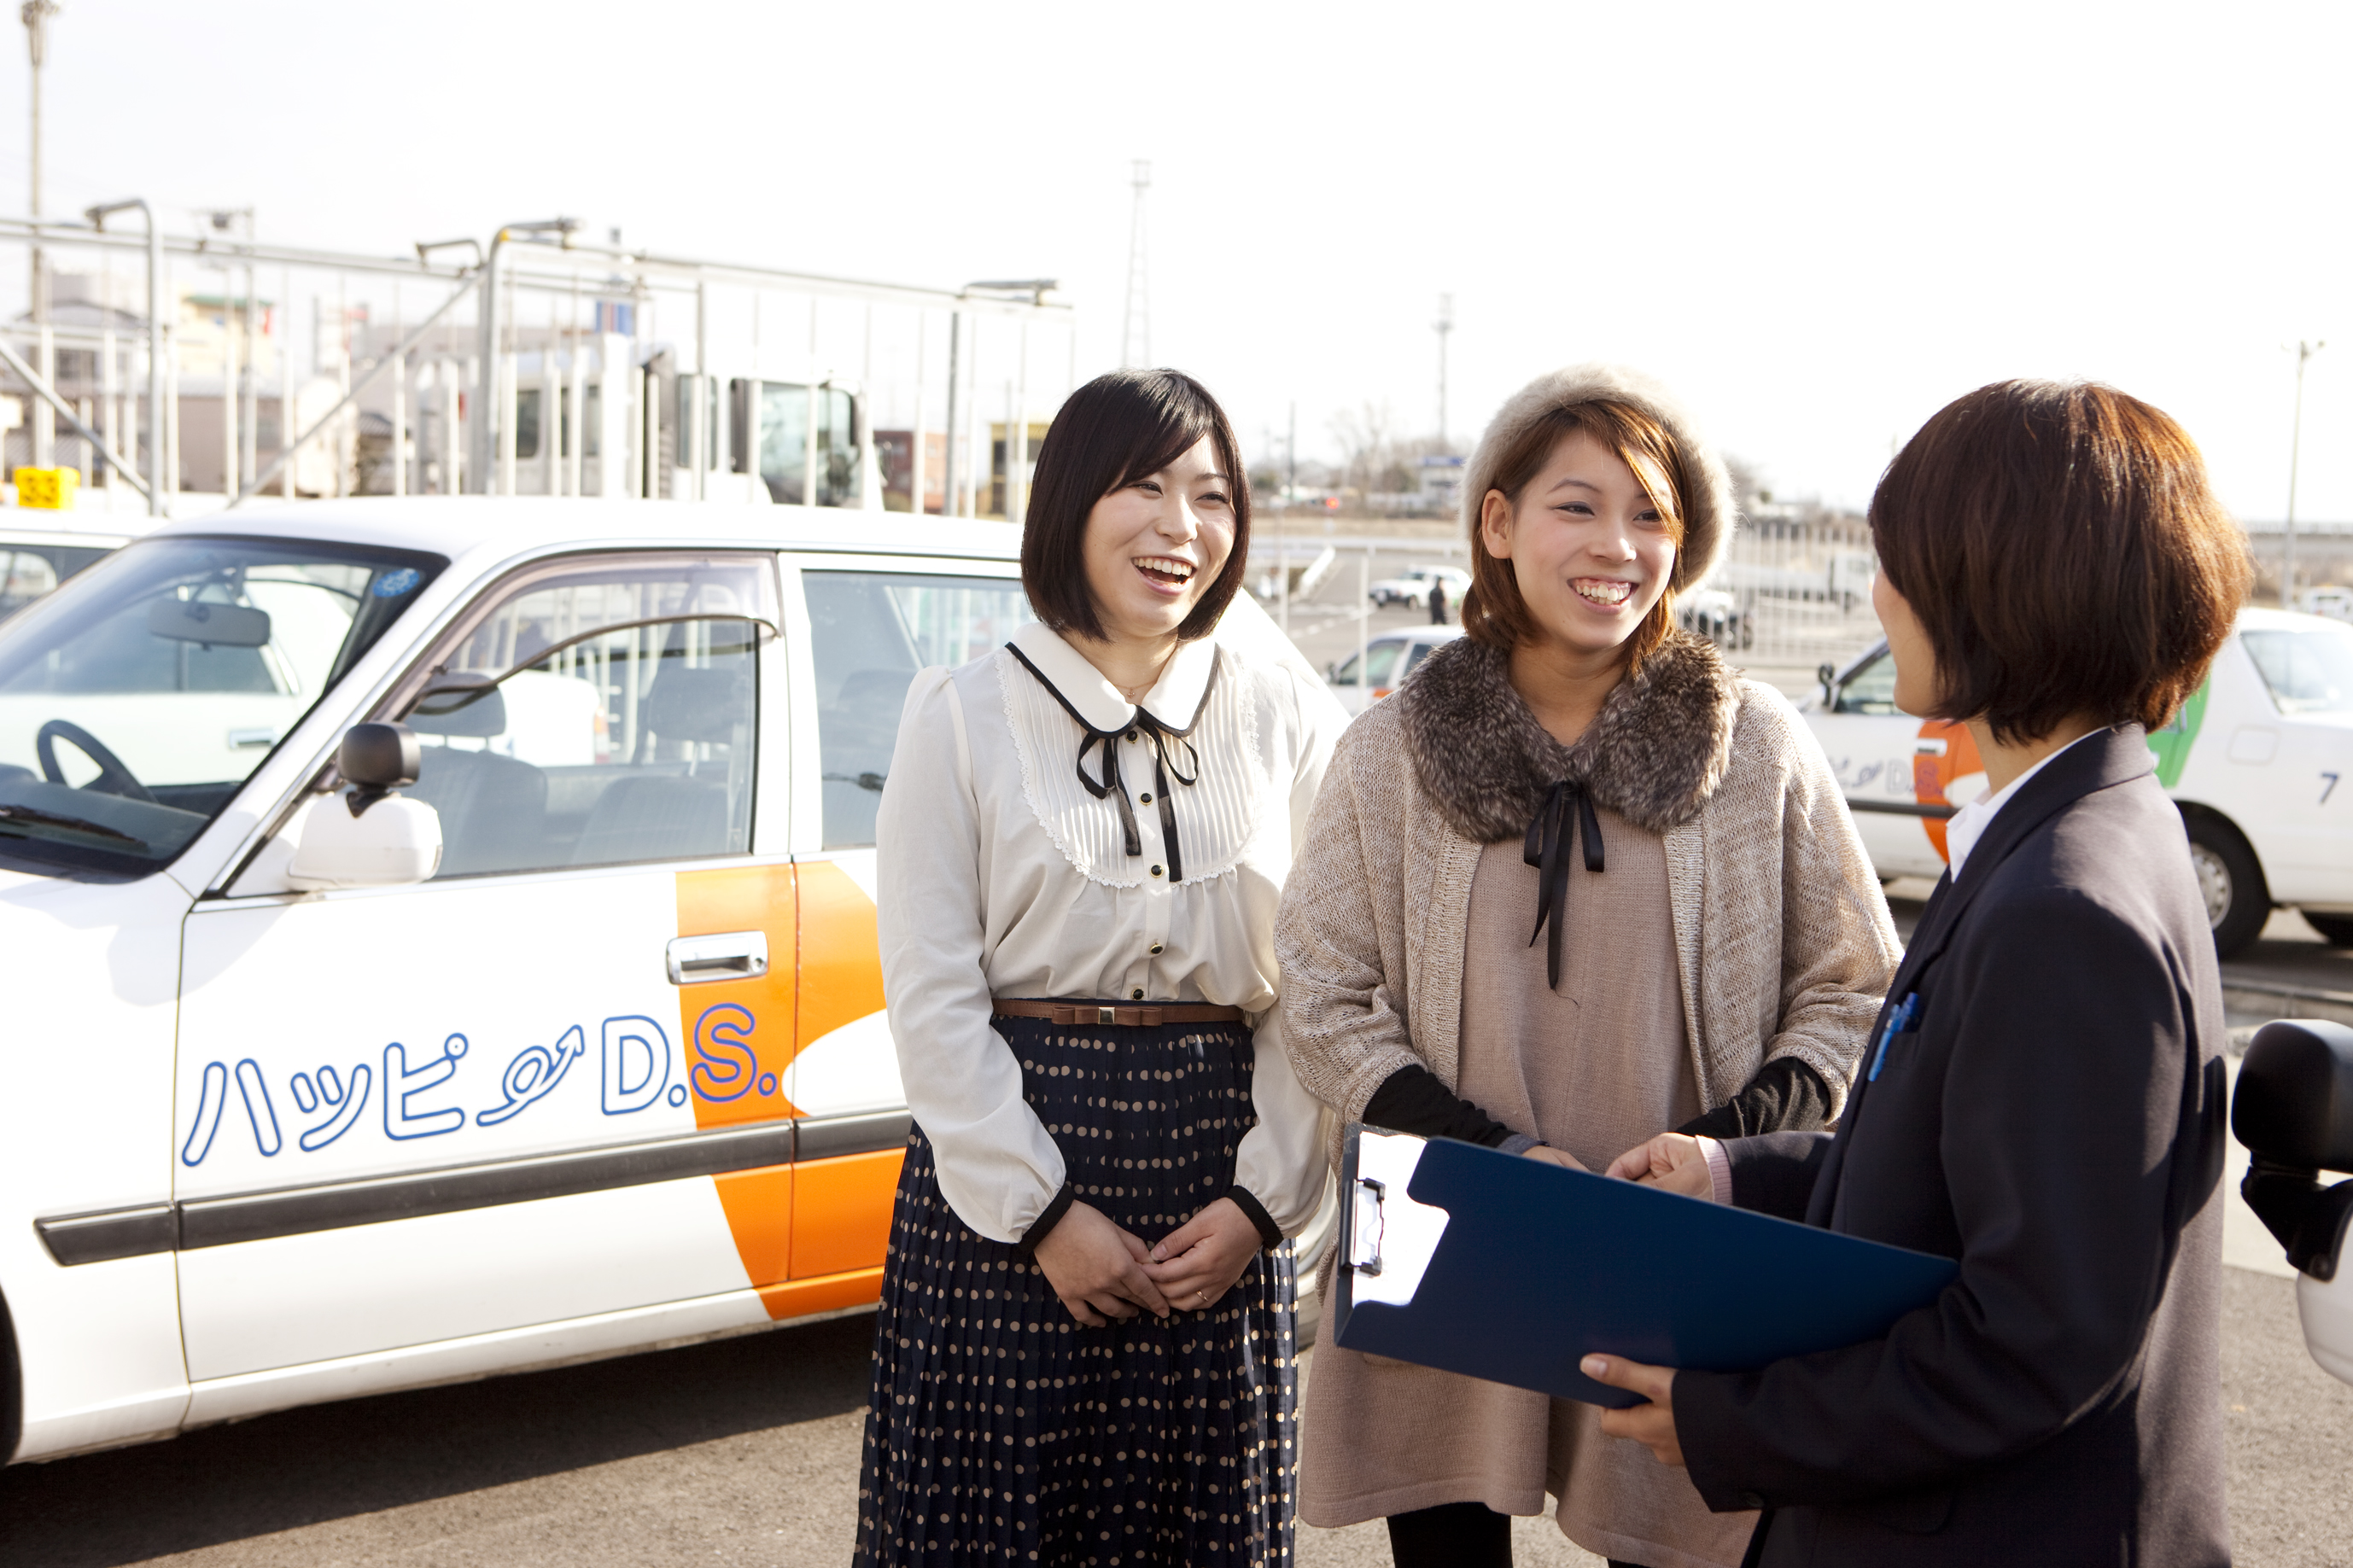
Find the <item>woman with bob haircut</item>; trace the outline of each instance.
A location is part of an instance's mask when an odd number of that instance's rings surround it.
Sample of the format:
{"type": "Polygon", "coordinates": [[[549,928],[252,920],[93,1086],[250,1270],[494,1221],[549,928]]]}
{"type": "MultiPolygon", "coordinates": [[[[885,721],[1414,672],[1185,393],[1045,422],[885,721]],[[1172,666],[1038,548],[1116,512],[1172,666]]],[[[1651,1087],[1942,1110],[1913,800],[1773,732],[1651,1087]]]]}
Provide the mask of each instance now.
{"type": "MultiPolygon", "coordinates": [[[[1473,556],[1461,637],[1435,651],[1398,692],[1354,723],[1338,748],[1277,918],[1288,1042],[1306,1087],[1344,1121],[1460,1138],[1591,1170],[1662,1129],[1724,1134],[1820,1128],[1836,1117],[1899,950],[1885,903],[1825,756],[1783,697],[1725,668],[1710,643],[1676,628],[1673,597],[1715,566],[1736,520],[1727,472],[1666,392],[1645,376],[1587,365],[1541,377],[1504,405],[1467,466],[1462,507],[1473,556]]],[[[1564,1534],[1613,1561],[1664,1568],[1736,1564],[1750,1521],[1714,1516],[1684,1479],[1600,1433],[1596,1407],[1339,1349],[1325,1336],[1307,1393],[1300,1516],[1321,1526],[1386,1517],[1399,1565],[1508,1563],[1510,1515],[1539,1513],[1550,1491],[1564,1534]]]]}
{"type": "MultiPolygon", "coordinates": [[[[1650,1400],[1601,1420],[1687,1472],[1713,1508],[1765,1510],[1749,1559],[1765,1564],[2127,1564],[2200,1568],[2229,1563],[2219,1384],[2218,1309],[2225,1027],[2216,954],[2179,814],[2155,777],[2147,740],[2200,685],[2253,581],[2243,538],[2211,492],[2199,452],[2162,412],[2105,386],[2017,381],[1982,387],[1936,414],[1886,470],[1869,513],[1881,563],[1873,597],[1896,664],[1899,708],[1969,724],[1989,790],[1949,822],[1949,864],[1915,931],[1837,1131],[1730,1139],[1719,1150],[1734,1203],[1958,1261],[1957,1281],[1876,1340],[1740,1373],[1707,1373],[1588,1357],[1587,1372],[1650,1400]]],[[[1629,1152],[1612,1170],[1710,1196],[1710,1149],[1671,1135],[1629,1152]]]]}
{"type": "Polygon", "coordinates": [[[1192,377],[1157,369],[1103,375],[1071,395],[1041,445],[1022,549],[1022,581],[1039,620],[963,668],[924,670],[911,686],[878,818],[879,922],[887,1008],[913,1119],[885,1268],[861,1476],[858,1563],[1279,1563],[1292,1552],[1296,1384],[1293,1235],[1314,1215],[1325,1184],[1320,1108],[1298,1085],[1283,1046],[1271,929],[1278,893],[1345,713],[1240,586],[1249,550],[1250,497],[1229,423],[1192,377]]]}

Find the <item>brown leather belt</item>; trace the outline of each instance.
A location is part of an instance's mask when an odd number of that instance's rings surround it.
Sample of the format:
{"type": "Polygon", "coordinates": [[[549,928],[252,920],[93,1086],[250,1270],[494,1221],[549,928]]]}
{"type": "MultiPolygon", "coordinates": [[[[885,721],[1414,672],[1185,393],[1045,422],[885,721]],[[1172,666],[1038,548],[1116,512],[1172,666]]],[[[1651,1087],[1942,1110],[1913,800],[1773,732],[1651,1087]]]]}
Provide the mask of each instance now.
{"type": "Polygon", "coordinates": [[[1150,1027],[1168,1024],[1245,1022],[1247,1016],[1240,1007],[1194,1004],[1152,1004],[1125,1005],[997,999],[992,1002],[993,1013],[999,1016],[1041,1019],[1063,1026],[1150,1027]]]}

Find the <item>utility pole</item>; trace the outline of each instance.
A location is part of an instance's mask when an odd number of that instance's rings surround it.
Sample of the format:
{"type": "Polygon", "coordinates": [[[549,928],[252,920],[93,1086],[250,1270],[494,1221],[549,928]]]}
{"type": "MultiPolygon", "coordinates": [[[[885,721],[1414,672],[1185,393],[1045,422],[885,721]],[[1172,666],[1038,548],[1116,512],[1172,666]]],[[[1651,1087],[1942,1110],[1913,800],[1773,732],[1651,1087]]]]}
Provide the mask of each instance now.
{"type": "MultiPolygon", "coordinates": [[[[41,216],[42,74],[45,62],[47,21],[60,9],[54,0],[24,0],[19,15],[27,30],[31,68],[30,113],[30,163],[27,215],[37,221],[41,216]]],[[[29,259],[29,307],[33,321],[39,331],[39,372],[53,387],[56,376],[54,348],[47,331],[48,310],[45,252],[38,242],[37,229],[29,259]]],[[[33,399],[33,466],[46,468],[53,463],[54,414],[45,400],[33,399]]]]}
{"type": "Polygon", "coordinates": [[[1438,337],[1438,435],[1440,453],[1451,453],[1448,437],[1448,411],[1447,361],[1448,339],[1454,327],[1452,294],[1440,294],[1437,318],[1433,325],[1438,337]]]}
{"type": "Polygon", "coordinates": [[[2300,448],[2302,392],[2306,362],[2327,345],[2323,341],[2299,341],[2297,344],[2296,379],[2291,448],[2291,471],[2285,521],[2280,599],[2282,609],[2293,608],[2295,552],[2295,520],[2300,448]]]}
{"type": "Polygon", "coordinates": [[[1147,261],[1146,195],[1150,184],[1150,162],[1139,159],[1133,163],[1133,200],[1130,260],[1123,331],[1121,362],[1123,368],[1143,368],[1150,363],[1149,307],[1147,261]]]}

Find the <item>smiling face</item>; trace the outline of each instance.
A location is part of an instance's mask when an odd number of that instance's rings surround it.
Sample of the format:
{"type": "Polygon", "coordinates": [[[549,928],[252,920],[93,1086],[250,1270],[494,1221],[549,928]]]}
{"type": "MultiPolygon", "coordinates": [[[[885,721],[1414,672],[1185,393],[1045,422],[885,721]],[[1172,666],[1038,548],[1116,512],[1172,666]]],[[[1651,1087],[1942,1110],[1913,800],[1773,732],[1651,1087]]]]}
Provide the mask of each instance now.
{"type": "Polygon", "coordinates": [[[1158,642],[1172,638],[1221,572],[1232,549],[1236,528],[1231,479],[1222,472],[1213,443],[1206,437],[1158,472],[1140,478],[1096,500],[1087,517],[1083,545],[1087,580],[1106,640],[1116,642],[1158,642]]]}
{"type": "Polygon", "coordinates": [[[1490,556],[1511,562],[1514,578],[1541,640],[1567,653],[1596,657],[1617,653],[1658,604],[1672,577],[1677,549],[1675,522],[1659,508],[1623,458],[1590,433],[1579,428],[1564,437],[1515,501],[1493,489],[1483,499],[1481,523],[1482,542],[1490,556]]]}

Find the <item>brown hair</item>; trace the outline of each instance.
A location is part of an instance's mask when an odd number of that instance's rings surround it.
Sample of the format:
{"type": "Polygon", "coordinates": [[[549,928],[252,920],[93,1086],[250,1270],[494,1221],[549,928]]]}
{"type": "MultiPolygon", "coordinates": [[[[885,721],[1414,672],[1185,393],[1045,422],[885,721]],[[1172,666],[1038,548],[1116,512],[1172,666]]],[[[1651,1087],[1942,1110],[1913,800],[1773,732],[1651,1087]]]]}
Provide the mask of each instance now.
{"type": "Polygon", "coordinates": [[[1084,534],[1093,505],[1103,497],[1166,468],[1205,438],[1210,440],[1231,499],[1235,527],[1231,548],[1218,578],[1210,584],[1176,631],[1181,639],[1198,638],[1213,629],[1246,577],[1250,521],[1250,493],[1233,431],[1222,409],[1200,382],[1175,370],[1122,370],[1098,377],[1076,390],[1057,413],[1039,450],[1021,549],[1021,577],[1034,613],[1052,629],[1097,641],[1104,635],[1084,565],[1084,534]]]}
{"type": "MultiPolygon", "coordinates": [[[[1677,568],[1655,606],[1627,640],[1630,668],[1636,668],[1664,640],[1674,623],[1673,599],[1687,514],[1684,499],[1696,482],[1676,437],[1661,421],[1631,405],[1609,399],[1595,399],[1552,409],[1531,424],[1496,457],[1493,489],[1501,491],[1514,508],[1564,440],[1585,431],[1621,458],[1663,517],[1678,549],[1677,568]]],[[[1471,498],[1472,584],[1460,612],[1463,630],[1473,639],[1505,652],[1535,634],[1535,623],[1520,591],[1513,563],[1488,552],[1479,518],[1484,498],[1471,498]]]]}
{"type": "Polygon", "coordinates": [[[2075,713],[2109,724],[2164,725],[2200,683],[2251,589],[2254,574],[2243,536],[2211,492],[2200,452],[2176,421],[2153,406],[2104,385],[2011,380],[1978,389],[1938,411],[1892,461],[1871,501],[1870,522],[1882,569],[1918,618],[1937,662],[1939,717],[1983,720],[2002,742],[2041,739],[2075,713]]]}

